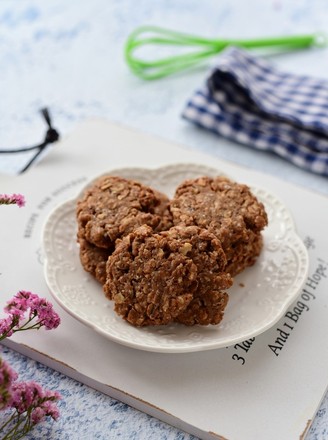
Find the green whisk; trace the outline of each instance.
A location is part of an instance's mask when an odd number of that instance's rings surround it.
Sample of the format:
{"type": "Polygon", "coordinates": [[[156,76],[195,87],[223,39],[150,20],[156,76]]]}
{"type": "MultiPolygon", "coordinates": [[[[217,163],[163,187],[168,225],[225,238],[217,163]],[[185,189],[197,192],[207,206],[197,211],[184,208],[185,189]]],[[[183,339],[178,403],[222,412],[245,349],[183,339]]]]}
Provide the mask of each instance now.
{"type": "Polygon", "coordinates": [[[290,49],[299,49],[314,46],[320,47],[327,45],[327,37],[323,34],[319,33],[307,35],[299,35],[269,38],[251,39],[244,40],[240,39],[209,39],[170,30],[154,26],[142,26],[133,31],[128,38],[125,47],[125,57],[128,65],[135,74],[143,79],[148,80],[161,78],[196,65],[205,59],[218,53],[228,46],[236,46],[249,49],[270,47],[275,48],[290,49]],[[135,55],[135,51],[146,45],[158,45],[181,46],[188,49],[188,53],[161,58],[151,61],[141,59],[135,55]]]}

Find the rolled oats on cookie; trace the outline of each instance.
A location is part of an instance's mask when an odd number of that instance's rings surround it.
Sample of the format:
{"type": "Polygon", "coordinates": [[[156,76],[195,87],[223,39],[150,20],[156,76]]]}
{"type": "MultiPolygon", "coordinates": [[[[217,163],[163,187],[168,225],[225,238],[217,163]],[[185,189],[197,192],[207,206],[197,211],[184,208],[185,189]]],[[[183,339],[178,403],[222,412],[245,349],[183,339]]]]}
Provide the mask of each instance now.
{"type": "Polygon", "coordinates": [[[156,234],[149,226],[145,225],[136,229],[121,240],[107,262],[107,280],[104,286],[105,295],[114,301],[115,305],[114,310],[124,319],[135,326],[156,325],[168,324],[174,320],[180,313],[184,311],[193,298],[193,294],[197,287],[197,269],[192,260],[181,251],[174,239],[160,233],[156,234]]]}
{"type": "Polygon", "coordinates": [[[92,185],[78,201],[76,211],[78,226],[78,236],[99,247],[114,250],[116,240],[121,238],[131,232],[137,227],[146,224],[155,229],[159,227],[161,222],[165,225],[166,221],[165,216],[170,216],[169,210],[161,207],[163,203],[167,203],[167,198],[163,194],[157,193],[152,189],[136,181],[108,175],[100,178],[92,185]]]}
{"type": "Polygon", "coordinates": [[[170,207],[175,225],[195,225],[207,229],[216,235],[221,243],[227,258],[227,271],[233,276],[254,263],[262,248],[262,239],[261,232],[268,222],[267,216],[263,204],[257,200],[247,185],[241,184],[220,176],[215,178],[207,177],[202,177],[185,181],[179,185],[171,202],[170,207]]]}
{"type": "Polygon", "coordinates": [[[188,227],[173,227],[166,231],[155,233],[149,227],[145,226],[137,229],[122,240],[117,246],[107,263],[107,280],[104,286],[105,294],[115,302],[115,311],[130,323],[138,326],[167,324],[174,321],[188,325],[201,324],[216,324],[221,321],[228,299],[228,295],[224,290],[230,287],[232,283],[230,275],[224,272],[226,259],[219,241],[212,233],[194,226],[188,227]]]}
{"type": "Polygon", "coordinates": [[[180,251],[189,257],[197,267],[197,288],[194,293],[192,300],[185,310],[176,317],[175,321],[187,325],[200,325],[219,324],[223,317],[226,306],[228,302],[228,296],[226,289],[230,288],[233,282],[232,277],[226,271],[226,258],[222,248],[221,244],[215,235],[209,231],[195,226],[177,226],[161,234],[168,235],[178,243],[180,247],[180,251]]]}
{"type": "Polygon", "coordinates": [[[84,269],[92,275],[102,284],[104,284],[106,280],[106,263],[108,258],[110,254],[109,250],[102,248],[96,246],[86,240],[82,238],[78,238],[79,246],[79,254],[81,263],[84,269]]]}

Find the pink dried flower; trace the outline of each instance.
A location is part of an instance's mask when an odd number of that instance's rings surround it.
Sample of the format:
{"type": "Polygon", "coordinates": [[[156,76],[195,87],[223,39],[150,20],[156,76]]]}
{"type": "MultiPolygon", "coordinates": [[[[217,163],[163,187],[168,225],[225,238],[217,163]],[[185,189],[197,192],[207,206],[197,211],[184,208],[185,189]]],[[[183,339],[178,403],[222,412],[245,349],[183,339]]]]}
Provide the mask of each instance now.
{"type": "Polygon", "coordinates": [[[58,392],[51,392],[48,390],[46,390],[45,395],[39,402],[39,406],[34,409],[31,414],[31,419],[33,424],[36,424],[42,421],[45,417],[49,416],[55,420],[59,419],[59,411],[57,406],[55,402],[62,398],[58,392]]]}
{"type": "Polygon", "coordinates": [[[18,376],[16,372],[0,357],[0,410],[4,409],[11,405],[12,401],[12,383],[16,380],[18,376]]]}
{"type": "Polygon", "coordinates": [[[10,317],[4,318],[0,320],[0,341],[5,338],[11,336],[14,332],[15,326],[16,328],[19,322],[19,317],[16,315],[11,315],[10,317]]]}
{"type": "Polygon", "coordinates": [[[13,392],[13,396],[12,407],[16,409],[19,414],[21,414],[28,410],[29,407],[33,406],[37,406],[37,399],[40,392],[41,388],[38,384],[34,383],[22,382],[16,382],[12,388],[13,392]]]}
{"type": "Polygon", "coordinates": [[[53,309],[52,305],[46,298],[41,298],[37,295],[27,291],[19,291],[12,299],[8,301],[4,310],[9,316],[1,320],[0,321],[0,340],[10,336],[15,332],[32,329],[38,329],[44,326],[48,330],[57,328],[60,323],[60,317],[53,309]],[[23,322],[24,318],[27,321],[23,322]],[[25,316],[26,313],[29,316],[25,316]]]}
{"type": "Polygon", "coordinates": [[[60,323],[60,319],[58,313],[54,312],[52,304],[44,298],[36,298],[31,301],[30,308],[30,316],[34,315],[38,317],[38,321],[44,325],[47,330],[53,329],[57,327],[60,323]]]}
{"type": "Polygon", "coordinates": [[[11,407],[16,409],[19,414],[29,411],[32,415],[34,410],[38,410],[35,415],[35,419],[39,419],[42,411],[43,413],[42,419],[46,416],[50,416],[57,420],[59,414],[58,407],[53,403],[62,398],[58,392],[49,390],[45,390],[37,383],[33,381],[29,382],[14,382],[12,386],[12,391],[13,395],[11,407]]]}
{"type": "Polygon", "coordinates": [[[30,292],[26,291],[19,291],[19,292],[15,294],[13,298],[8,301],[7,304],[4,309],[6,313],[12,313],[10,314],[21,313],[19,312],[15,312],[19,310],[24,313],[25,312],[29,309],[34,302],[35,301],[39,299],[39,296],[30,292]]]}
{"type": "Polygon", "coordinates": [[[6,194],[0,194],[0,204],[15,204],[19,207],[21,207],[25,206],[25,199],[23,195],[19,194],[14,194],[10,195],[6,194]]]}
{"type": "MultiPolygon", "coordinates": [[[[59,393],[48,390],[44,390],[40,385],[34,382],[17,382],[17,374],[0,356],[0,410],[9,413],[7,420],[0,422],[0,431],[2,440],[11,440],[24,437],[32,428],[36,424],[42,421],[48,416],[57,421],[59,413],[56,403],[61,397],[59,393]],[[8,412],[14,410],[11,414],[8,412]]],[[[38,329],[44,326],[48,330],[56,328],[60,323],[60,317],[53,309],[52,304],[46,299],[27,291],[19,291],[12,299],[8,301],[4,309],[5,313],[9,316],[0,320],[0,341],[10,336],[15,332],[32,329],[38,329]]],[[[25,200],[23,196],[19,194],[0,194],[0,204],[16,204],[21,207],[25,205],[25,200]]]]}
{"type": "Polygon", "coordinates": [[[7,408],[15,411],[0,427],[0,432],[5,434],[4,435],[3,439],[21,438],[33,428],[33,426],[41,422],[48,416],[55,420],[57,420],[59,416],[59,411],[56,403],[62,398],[58,392],[49,390],[45,390],[38,384],[33,381],[28,382],[13,382],[11,385],[11,396],[10,403],[7,408]]]}

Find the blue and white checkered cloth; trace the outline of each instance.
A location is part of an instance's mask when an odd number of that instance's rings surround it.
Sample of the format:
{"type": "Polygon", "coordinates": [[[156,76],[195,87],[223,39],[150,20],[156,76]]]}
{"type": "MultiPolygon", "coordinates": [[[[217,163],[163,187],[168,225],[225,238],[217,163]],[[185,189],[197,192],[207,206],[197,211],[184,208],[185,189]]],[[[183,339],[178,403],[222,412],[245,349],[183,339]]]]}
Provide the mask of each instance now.
{"type": "Polygon", "coordinates": [[[328,81],[282,72],[266,61],[238,48],[232,47],[225,50],[219,58],[204,87],[193,95],[181,115],[186,119],[200,126],[215,132],[227,138],[260,150],[267,150],[275,153],[298,166],[315,173],[328,176],[328,81]]]}

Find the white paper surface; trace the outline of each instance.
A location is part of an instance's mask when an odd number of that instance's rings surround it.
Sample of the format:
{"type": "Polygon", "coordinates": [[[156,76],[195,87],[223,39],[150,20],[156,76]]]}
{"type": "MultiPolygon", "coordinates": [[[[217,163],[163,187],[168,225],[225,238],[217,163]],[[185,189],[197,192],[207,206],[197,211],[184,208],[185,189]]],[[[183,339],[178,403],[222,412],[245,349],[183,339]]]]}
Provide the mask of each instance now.
{"type": "Polygon", "coordinates": [[[14,348],[100,390],[105,392],[180,428],[204,438],[217,438],[231,440],[275,439],[286,440],[303,438],[325,391],[327,384],[328,354],[327,334],[328,241],[326,230],[328,222],[328,199],[274,178],[180,148],[159,139],[101,121],[91,121],[83,125],[70,137],[65,140],[34,169],[16,178],[0,178],[1,192],[24,194],[27,201],[25,209],[9,206],[2,209],[0,234],[1,250],[1,306],[19,289],[29,290],[53,300],[44,282],[40,241],[43,223],[50,210],[59,203],[76,195],[87,179],[111,169],[129,166],[151,167],[184,162],[202,163],[222,170],[238,181],[264,187],[274,193],[288,206],[294,217],[297,229],[309,249],[310,259],[309,279],[300,296],[277,325],[253,340],[237,346],[205,352],[182,354],[164,354],[139,351],[121,346],[109,341],[78,322],[61,309],[62,324],[53,332],[26,333],[17,335],[8,342],[14,348]]]}

